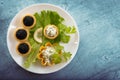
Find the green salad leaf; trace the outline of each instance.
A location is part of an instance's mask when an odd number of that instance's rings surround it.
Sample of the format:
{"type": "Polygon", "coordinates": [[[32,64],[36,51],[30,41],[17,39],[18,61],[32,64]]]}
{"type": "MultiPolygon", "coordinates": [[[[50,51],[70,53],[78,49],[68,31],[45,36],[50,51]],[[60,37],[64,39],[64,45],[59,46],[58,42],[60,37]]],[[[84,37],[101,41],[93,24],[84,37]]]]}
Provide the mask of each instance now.
{"type": "Polygon", "coordinates": [[[39,51],[40,44],[37,43],[32,37],[32,35],[30,35],[28,39],[28,40],[31,45],[32,50],[31,51],[26,60],[24,63],[24,65],[27,69],[33,62],[35,62],[37,54],[39,51]]]}
{"type": "Polygon", "coordinates": [[[76,28],[74,26],[72,27],[68,27],[65,25],[61,23],[61,24],[58,25],[60,33],[60,41],[64,43],[68,43],[70,39],[70,36],[68,34],[76,33],[74,32],[76,32],[76,28]],[[67,33],[67,34],[66,34],[66,33],[67,33]]]}
{"type": "Polygon", "coordinates": [[[52,55],[51,56],[51,61],[52,61],[56,64],[61,63],[62,59],[60,55],[61,54],[56,54],[56,53],[52,55]]]}
{"type": "Polygon", "coordinates": [[[55,53],[51,56],[51,60],[56,64],[61,63],[63,60],[63,58],[66,62],[69,58],[70,60],[70,58],[72,54],[70,52],[66,52],[64,51],[64,47],[57,43],[54,45],[53,45],[56,51],[56,53],[55,53]]]}
{"type": "Polygon", "coordinates": [[[65,28],[66,33],[71,34],[76,32],[76,28],[74,26],[72,27],[66,27],[66,30],[65,28]]]}
{"type": "Polygon", "coordinates": [[[34,15],[36,19],[36,25],[31,29],[30,30],[31,35],[33,35],[36,30],[37,29],[43,26],[41,25],[40,20],[39,15],[40,14],[36,13],[34,15]]]}
{"type": "Polygon", "coordinates": [[[51,60],[52,61],[56,64],[60,63],[65,60],[66,62],[69,58],[70,60],[70,58],[72,54],[69,52],[63,52],[62,54],[54,53],[53,56],[52,54],[50,58],[51,60]]]}
{"type": "Polygon", "coordinates": [[[55,48],[56,52],[58,52],[58,53],[64,49],[65,48],[58,43],[56,43],[52,46],[55,48]]]}
{"type": "Polygon", "coordinates": [[[67,62],[68,58],[69,60],[72,54],[69,52],[64,52],[62,55],[67,62]]]}
{"type": "Polygon", "coordinates": [[[72,26],[67,26],[61,23],[61,24],[58,25],[59,29],[60,29],[60,33],[63,32],[69,34],[75,33],[76,32],[76,28],[74,26],[70,27],[72,26]]]}
{"type": "Polygon", "coordinates": [[[45,10],[41,11],[41,13],[36,13],[34,14],[39,14],[38,18],[39,17],[40,24],[41,22],[42,27],[44,27],[49,24],[51,24],[58,25],[58,24],[63,22],[64,20],[65,19],[61,17],[57,12],[48,10],[46,10],[48,11],[45,10]]]}
{"type": "Polygon", "coordinates": [[[65,34],[64,32],[61,32],[60,36],[61,38],[61,42],[66,43],[68,43],[70,39],[70,36],[65,34]]]}

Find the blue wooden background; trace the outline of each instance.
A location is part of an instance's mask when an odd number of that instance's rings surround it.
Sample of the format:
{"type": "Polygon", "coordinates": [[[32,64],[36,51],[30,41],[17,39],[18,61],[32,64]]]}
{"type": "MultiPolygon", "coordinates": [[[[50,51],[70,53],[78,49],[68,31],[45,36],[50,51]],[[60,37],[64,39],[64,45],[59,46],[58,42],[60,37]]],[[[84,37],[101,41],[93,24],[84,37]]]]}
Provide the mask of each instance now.
{"type": "Polygon", "coordinates": [[[120,80],[120,0],[0,0],[0,80],[8,80],[6,79],[13,80],[63,80],[120,80]],[[69,65],[63,69],[57,72],[51,74],[43,75],[39,74],[34,74],[26,71],[17,65],[12,58],[9,53],[7,46],[6,39],[7,29],[12,19],[15,15],[17,13],[22,9],[28,6],[37,3],[48,3],[56,5],[61,7],[70,13],[73,17],[77,23],[80,32],[81,38],[79,49],[75,57],[69,65]]]}

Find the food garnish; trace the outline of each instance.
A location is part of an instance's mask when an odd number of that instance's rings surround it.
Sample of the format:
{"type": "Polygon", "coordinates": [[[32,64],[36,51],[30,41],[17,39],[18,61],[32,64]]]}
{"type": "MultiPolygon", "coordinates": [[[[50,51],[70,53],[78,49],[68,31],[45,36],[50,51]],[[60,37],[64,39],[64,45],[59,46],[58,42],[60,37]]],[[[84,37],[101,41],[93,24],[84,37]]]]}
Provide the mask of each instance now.
{"type": "Polygon", "coordinates": [[[42,32],[42,28],[38,28],[34,33],[34,38],[38,43],[42,43],[42,35],[43,37],[42,32]]]}

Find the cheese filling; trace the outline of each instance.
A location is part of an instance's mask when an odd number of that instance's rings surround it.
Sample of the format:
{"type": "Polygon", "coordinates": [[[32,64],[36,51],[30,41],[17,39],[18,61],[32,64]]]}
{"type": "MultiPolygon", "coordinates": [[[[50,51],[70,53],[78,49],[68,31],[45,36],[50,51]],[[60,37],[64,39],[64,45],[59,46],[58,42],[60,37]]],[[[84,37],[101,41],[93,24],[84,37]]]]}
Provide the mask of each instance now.
{"type": "Polygon", "coordinates": [[[50,56],[55,53],[55,49],[53,47],[47,46],[45,50],[42,51],[43,57],[45,59],[45,63],[50,63],[50,56]]]}
{"type": "Polygon", "coordinates": [[[51,37],[55,36],[57,32],[57,31],[53,26],[49,26],[46,30],[46,34],[51,37]]]}

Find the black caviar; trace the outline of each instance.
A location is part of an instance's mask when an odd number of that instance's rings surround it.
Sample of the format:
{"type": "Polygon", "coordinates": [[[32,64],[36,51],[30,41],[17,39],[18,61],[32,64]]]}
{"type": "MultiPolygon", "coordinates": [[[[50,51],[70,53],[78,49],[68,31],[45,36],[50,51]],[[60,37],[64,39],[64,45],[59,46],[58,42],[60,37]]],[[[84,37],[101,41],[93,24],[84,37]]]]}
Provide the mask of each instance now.
{"type": "Polygon", "coordinates": [[[27,37],[27,31],[23,29],[20,29],[16,31],[16,35],[17,39],[23,40],[24,39],[27,37]]]}
{"type": "Polygon", "coordinates": [[[26,43],[21,43],[20,45],[19,43],[18,50],[21,54],[26,54],[29,50],[30,49],[28,44],[26,43]]]}
{"type": "Polygon", "coordinates": [[[27,26],[32,26],[34,22],[34,21],[33,17],[29,16],[25,16],[23,20],[24,25],[27,26]]]}

